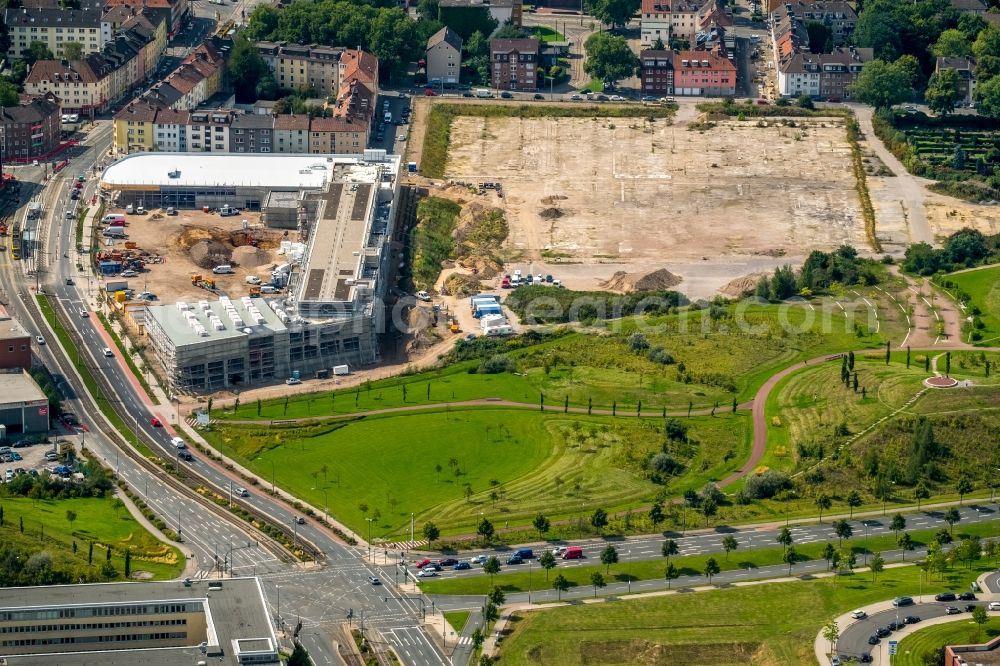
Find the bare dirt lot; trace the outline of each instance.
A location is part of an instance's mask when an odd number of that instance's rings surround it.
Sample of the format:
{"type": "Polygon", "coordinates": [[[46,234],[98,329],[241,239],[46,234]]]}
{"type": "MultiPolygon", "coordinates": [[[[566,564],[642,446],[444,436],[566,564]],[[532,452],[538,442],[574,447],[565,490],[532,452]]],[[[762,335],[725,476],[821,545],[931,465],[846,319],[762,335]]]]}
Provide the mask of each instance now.
{"type": "Polygon", "coordinates": [[[452,123],[447,178],[465,181],[501,181],[510,232],[508,242],[513,267],[557,275],[573,288],[597,289],[617,271],[666,269],[684,278],[678,289],[696,297],[708,296],[734,278],[802,258],[812,249],[830,249],[846,242],[862,248],[866,242],[850,162],[850,152],[842,122],[832,118],[796,119],[796,127],[785,127],[775,118],[762,128],[755,121],[725,121],[704,132],[644,119],[504,118],[457,117],[452,123]]]}
{"type": "MultiPolygon", "coordinates": [[[[160,301],[166,303],[212,298],[210,292],[191,284],[191,274],[197,274],[216,280],[218,294],[239,297],[248,294],[245,276],[256,275],[266,282],[270,280],[270,272],[282,259],[275,251],[282,237],[281,232],[259,228],[261,214],[247,212],[236,216],[222,217],[215,213],[204,213],[199,210],[181,210],[177,216],[164,216],[162,211],[155,210],[143,215],[126,215],[128,240],[136,243],[140,249],[157,253],[162,259],[162,263],[148,263],[140,276],[129,280],[130,286],[137,291],[146,290],[155,293],[160,301]],[[211,268],[225,263],[232,264],[235,274],[214,275],[211,268]],[[251,234],[258,242],[258,248],[246,245],[248,238],[243,232],[243,220],[247,220],[251,234]]],[[[124,248],[124,241],[115,240],[115,249],[124,248]]],[[[110,209],[109,213],[124,212],[110,209]]],[[[102,243],[102,249],[109,248],[102,243]]]]}
{"type": "Polygon", "coordinates": [[[928,192],[926,199],[926,212],[929,225],[936,239],[941,240],[964,227],[975,228],[985,234],[995,234],[1000,233],[1000,206],[975,204],[955,198],[928,192]]]}

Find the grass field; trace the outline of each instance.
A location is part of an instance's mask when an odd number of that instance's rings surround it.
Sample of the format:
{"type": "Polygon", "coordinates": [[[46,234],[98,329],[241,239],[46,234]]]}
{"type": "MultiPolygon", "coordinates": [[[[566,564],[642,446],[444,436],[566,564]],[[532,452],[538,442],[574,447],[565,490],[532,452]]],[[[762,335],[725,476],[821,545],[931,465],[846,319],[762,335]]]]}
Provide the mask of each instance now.
{"type": "MultiPolygon", "coordinates": [[[[612,566],[609,574],[599,561],[589,565],[569,568],[554,567],[546,578],[544,571],[533,562],[531,574],[524,565],[507,567],[491,581],[488,576],[441,578],[419,581],[420,588],[427,594],[470,595],[485,595],[495,583],[507,592],[521,592],[551,589],[551,578],[560,573],[574,586],[589,587],[591,572],[598,571],[607,576],[611,582],[662,579],[667,559],[626,561],[625,548],[616,546],[619,551],[619,564],[612,566]]],[[[752,550],[748,550],[749,544],[740,538],[739,548],[726,557],[724,553],[705,555],[672,557],[672,561],[682,576],[702,576],[707,558],[712,557],[716,559],[722,571],[755,569],[782,563],[783,549],[772,542],[754,541],[752,550]]],[[[865,553],[886,552],[897,549],[896,540],[892,535],[876,537],[872,536],[866,541],[862,535],[855,534],[854,538],[845,542],[856,555],[860,567],[865,553]]],[[[822,560],[822,552],[826,542],[839,546],[832,526],[827,541],[820,542],[794,544],[800,562],[822,560]]],[[[995,535],[995,528],[989,523],[974,523],[958,527],[955,536],[956,540],[968,536],[990,537],[995,535]]],[[[909,532],[917,548],[922,548],[934,538],[935,530],[919,530],[909,532]]]]}
{"type": "MultiPolygon", "coordinates": [[[[594,417],[504,409],[446,409],[395,416],[377,416],[297,427],[271,428],[220,423],[205,434],[209,441],[269,479],[273,473],[278,484],[320,508],[328,498],[331,513],[366,537],[367,519],[379,513],[372,527],[372,537],[408,535],[412,511],[418,527],[433,520],[445,534],[473,533],[482,513],[498,527],[525,525],[540,511],[551,517],[576,517],[583,508],[601,506],[609,511],[647,504],[662,486],[653,483],[644,473],[647,457],[660,450],[662,422],[657,419],[594,417]]],[[[673,496],[721,477],[746,457],[750,431],[745,415],[691,418],[688,445],[676,445],[672,453],[686,465],[686,473],[676,477],[664,489],[673,496]]]]}
{"type": "Polygon", "coordinates": [[[899,642],[897,654],[894,659],[894,666],[926,666],[924,655],[935,651],[944,645],[958,645],[988,642],[1000,634],[1000,618],[993,617],[982,627],[976,624],[966,615],[955,621],[924,628],[904,638],[899,642]]]}
{"type": "Polygon", "coordinates": [[[94,568],[100,567],[105,562],[106,546],[110,545],[113,551],[112,562],[120,575],[124,570],[124,557],[126,549],[132,549],[132,573],[147,571],[157,580],[176,578],[183,569],[184,559],[178,550],[159,541],[136,522],[124,508],[115,511],[111,498],[79,498],[59,500],[33,500],[25,498],[1,497],[0,504],[4,511],[4,524],[0,529],[0,542],[17,547],[24,552],[49,551],[55,564],[64,567],[87,567],[88,543],[95,542],[94,568]],[[67,510],[75,511],[77,517],[71,525],[67,518],[67,510]],[[78,548],[76,555],[71,551],[74,540],[78,548]],[[20,522],[23,517],[24,532],[20,532],[20,522]]]}
{"type": "Polygon", "coordinates": [[[454,246],[452,236],[461,208],[457,203],[438,197],[428,197],[421,200],[417,208],[417,223],[410,233],[409,253],[411,253],[407,263],[411,270],[414,284],[418,289],[431,289],[441,271],[442,262],[452,254],[454,246]]]}
{"type": "Polygon", "coordinates": [[[960,289],[971,296],[971,306],[977,307],[981,312],[978,318],[982,321],[983,329],[971,329],[978,330],[982,338],[976,343],[991,346],[997,346],[1000,342],[1000,265],[971,271],[951,274],[946,278],[958,285],[960,289]]]}
{"type": "MultiPolygon", "coordinates": [[[[503,643],[500,663],[513,665],[542,664],[549,666],[589,664],[683,663],[698,666],[816,665],[812,642],[823,624],[836,616],[857,607],[903,594],[917,595],[921,572],[916,566],[886,570],[874,584],[868,574],[818,580],[768,584],[618,602],[568,606],[543,611],[518,613],[511,620],[512,633],[503,643]]],[[[940,589],[965,589],[984,569],[952,570],[940,589]]]]}
{"type": "Polygon", "coordinates": [[[448,623],[452,626],[456,633],[461,633],[463,630],[471,614],[469,611],[454,611],[450,612],[445,612],[444,615],[448,623]]]}

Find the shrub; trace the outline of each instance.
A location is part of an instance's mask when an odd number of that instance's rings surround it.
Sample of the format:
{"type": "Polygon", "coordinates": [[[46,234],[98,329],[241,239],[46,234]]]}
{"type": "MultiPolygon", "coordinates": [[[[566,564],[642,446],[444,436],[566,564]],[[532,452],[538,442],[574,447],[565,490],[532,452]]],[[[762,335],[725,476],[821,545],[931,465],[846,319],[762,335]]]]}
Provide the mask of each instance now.
{"type": "Polygon", "coordinates": [[[479,371],[480,374],[498,374],[506,372],[516,372],[516,363],[509,356],[502,354],[496,354],[485,360],[480,364],[479,371]]]}
{"type": "Polygon", "coordinates": [[[673,475],[680,472],[684,467],[669,454],[662,452],[655,455],[650,461],[650,468],[655,472],[664,475],[673,475]]]}
{"type": "Polygon", "coordinates": [[[662,347],[658,346],[649,350],[648,355],[649,360],[665,365],[673,364],[675,361],[674,357],[662,347]]]}
{"type": "Polygon", "coordinates": [[[772,497],[781,491],[790,487],[791,483],[789,477],[784,473],[774,470],[767,470],[762,473],[749,476],[746,480],[744,487],[744,491],[749,498],[754,499],[767,499],[772,497]]]}
{"type": "Polygon", "coordinates": [[[627,343],[631,350],[636,351],[640,351],[648,349],[650,346],[648,340],[641,333],[635,332],[630,335],[627,341],[627,343]]]}

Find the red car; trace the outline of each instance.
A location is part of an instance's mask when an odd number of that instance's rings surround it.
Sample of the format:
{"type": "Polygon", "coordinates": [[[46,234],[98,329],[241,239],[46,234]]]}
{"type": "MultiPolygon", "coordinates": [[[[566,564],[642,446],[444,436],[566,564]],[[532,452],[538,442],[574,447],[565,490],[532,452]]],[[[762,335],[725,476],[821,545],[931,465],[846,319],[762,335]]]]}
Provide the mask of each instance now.
{"type": "Polygon", "coordinates": [[[161,427],[162,425],[161,421],[158,418],[154,417],[150,419],[150,425],[154,427],[161,427]]]}
{"type": "Polygon", "coordinates": [[[431,563],[431,559],[425,559],[415,564],[416,568],[420,569],[431,563]]]}
{"type": "Polygon", "coordinates": [[[424,92],[425,96],[437,96],[437,93],[433,90],[429,88],[425,88],[424,92]]]}

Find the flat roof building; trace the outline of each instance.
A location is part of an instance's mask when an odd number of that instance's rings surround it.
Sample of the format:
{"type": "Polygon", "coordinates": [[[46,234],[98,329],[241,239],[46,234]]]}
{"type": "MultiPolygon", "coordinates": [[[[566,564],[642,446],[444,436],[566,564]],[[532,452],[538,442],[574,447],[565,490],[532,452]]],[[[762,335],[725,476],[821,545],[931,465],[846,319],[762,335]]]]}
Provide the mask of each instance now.
{"type": "Polygon", "coordinates": [[[152,346],[174,388],[196,391],[212,391],[248,384],[272,382],[341,365],[368,365],[378,361],[378,334],[384,331],[384,296],[392,266],[387,242],[392,236],[399,185],[399,157],[372,149],[361,155],[206,155],[143,153],[129,156],[107,168],[100,182],[103,189],[112,191],[119,205],[170,206],[181,208],[227,205],[253,209],[266,208],[265,224],[295,231],[305,251],[272,273],[272,283],[288,287],[287,296],[147,306],[146,329],[152,346]]]}
{"type": "Polygon", "coordinates": [[[17,368],[0,370],[0,425],[3,429],[2,435],[9,435],[17,433],[43,433],[49,431],[49,403],[46,396],[27,371],[17,368]]]}
{"type": "Polygon", "coordinates": [[[31,338],[26,330],[17,320],[10,316],[4,308],[0,305],[0,369],[30,369],[32,364],[31,338]]]}
{"type": "Polygon", "coordinates": [[[268,619],[263,590],[257,578],[234,578],[221,581],[118,583],[11,588],[0,589],[0,655],[8,666],[46,666],[57,663],[61,666],[162,666],[210,662],[227,666],[280,664],[277,642],[268,619]]]}

